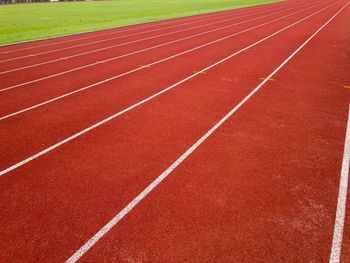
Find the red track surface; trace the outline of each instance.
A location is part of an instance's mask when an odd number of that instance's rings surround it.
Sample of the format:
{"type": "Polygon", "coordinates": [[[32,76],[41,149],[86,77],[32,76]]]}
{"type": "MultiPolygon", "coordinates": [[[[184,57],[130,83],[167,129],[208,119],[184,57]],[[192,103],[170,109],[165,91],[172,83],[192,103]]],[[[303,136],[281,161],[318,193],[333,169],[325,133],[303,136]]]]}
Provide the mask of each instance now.
{"type": "MultiPolygon", "coordinates": [[[[350,6],[346,0],[335,1],[292,1],[101,31],[4,47],[0,47],[0,179],[1,221],[0,262],[62,262],[69,258],[232,109],[237,105],[338,11],[343,10],[300,50],[221,126],[181,163],[151,192],[87,251],[79,260],[84,262],[328,262],[330,256],[335,222],[349,106],[350,38],[350,6]],[[173,88],[60,145],[67,138],[175,84],[173,88]],[[161,46],[110,61],[105,60],[157,45],[161,46]],[[134,72],[79,91],[83,88],[129,71],[134,72]],[[79,56],[77,54],[119,44],[120,46],[79,56]],[[235,53],[233,57],[204,71],[209,66],[235,53]],[[74,57],[41,65],[34,65],[68,56],[74,57]],[[97,61],[106,61],[81,69],[75,69],[97,61]],[[197,36],[191,36],[220,28],[225,28],[197,36]],[[168,60],[145,66],[168,57],[168,60]],[[199,28],[193,27],[216,22],[199,28]]],[[[348,213],[345,220],[341,262],[350,262],[350,217],[348,213]]]]}

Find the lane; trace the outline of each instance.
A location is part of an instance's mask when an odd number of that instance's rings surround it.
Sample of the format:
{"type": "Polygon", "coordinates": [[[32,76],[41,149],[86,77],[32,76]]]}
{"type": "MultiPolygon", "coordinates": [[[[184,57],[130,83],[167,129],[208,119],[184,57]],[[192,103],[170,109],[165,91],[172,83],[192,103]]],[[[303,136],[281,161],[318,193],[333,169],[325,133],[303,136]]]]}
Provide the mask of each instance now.
{"type": "MultiPolygon", "coordinates": [[[[5,216],[1,218],[1,226],[7,226],[0,242],[7,245],[0,253],[0,257],[6,262],[14,258],[29,261],[33,259],[40,261],[61,262],[66,259],[88,238],[138,193],[199,137],[209,128],[236,102],[247,94],[259,81],[259,77],[266,76],[276,63],[281,62],[284,53],[289,51],[302,40],[302,36],[319,24],[319,16],[326,20],[326,15],[322,14],[299,27],[284,33],[282,37],[271,39],[270,45],[258,45],[254,50],[227,62],[228,63],[209,71],[178,89],[174,89],[168,96],[162,96],[147,105],[121,117],[117,122],[112,122],[61,148],[1,178],[0,184],[4,191],[0,191],[2,210],[5,216]]],[[[124,258],[130,254],[125,250],[124,258]]],[[[160,197],[157,202],[165,199],[160,197]]]]}
{"type": "Polygon", "coordinates": [[[188,22],[194,21],[202,19],[214,19],[217,17],[228,15],[237,15],[245,13],[246,11],[257,10],[268,8],[281,5],[290,4],[287,2],[276,2],[278,3],[273,3],[246,8],[242,8],[217,12],[197,15],[172,19],[169,19],[161,21],[155,21],[146,23],[127,26],[112,28],[113,29],[99,30],[94,32],[90,32],[78,34],[74,34],[69,36],[65,36],[44,40],[25,43],[6,46],[2,46],[0,47],[2,51],[0,53],[11,53],[23,50],[32,49],[49,46],[56,45],[73,42],[81,40],[94,38],[104,36],[133,31],[138,30],[143,30],[148,28],[157,27],[162,27],[166,25],[177,23],[188,22]]]}
{"type": "MultiPolygon", "coordinates": [[[[145,54],[142,56],[136,56],[131,60],[129,56],[123,60],[119,60],[113,63],[97,63],[92,68],[88,67],[81,70],[70,72],[67,74],[60,75],[54,80],[60,83],[59,89],[52,84],[53,78],[48,78],[39,83],[33,82],[25,85],[26,91],[18,90],[13,91],[3,94],[0,98],[0,104],[3,105],[0,110],[0,121],[20,113],[52,102],[78,92],[93,88],[109,80],[124,76],[133,73],[178,57],[211,45],[215,45],[222,41],[239,36],[241,34],[249,34],[251,30],[268,25],[298,14],[301,16],[307,11],[297,11],[287,15],[265,22],[262,21],[258,24],[248,28],[242,28],[238,31],[224,33],[213,38],[203,37],[199,43],[191,39],[181,45],[175,43],[160,52],[145,54]],[[47,86],[54,86],[53,90],[48,89],[47,86]],[[97,70],[99,74],[95,74],[97,70]],[[11,100],[11,104],[7,103],[11,100]],[[184,44],[190,45],[188,47],[184,44]]],[[[320,10],[315,7],[314,10],[320,10]]]]}
{"type": "MultiPolygon", "coordinates": [[[[5,168],[15,165],[22,160],[26,160],[36,153],[49,149],[61,141],[113,115],[123,111],[148,98],[153,94],[160,92],[170,86],[176,87],[175,83],[192,75],[211,64],[217,62],[219,58],[223,58],[248,46],[255,43],[266,37],[272,38],[274,33],[284,27],[288,27],[292,23],[303,18],[288,20],[280,24],[275,24],[270,27],[253,31],[249,38],[245,36],[204,49],[155,66],[125,77],[109,82],[90,90],[49,105],[2,121],[3,127],[0,131],[0,142],[4,150],[0,154],[2,174],[6,172],[5,168]],[[187,67],[183,67],[184,63],[187,67]]],[[[309,20],[322,20],[324,15],[336,8],[335,5],[309,20]]]]}
{"type": "MultiPolygon", "coordinates": [[[[349,62],[340,52],[348,50],[347,41],[343,41],[350,9],[348,7],[343,14],[336,18],[338,23],[332,23],[283,69],[258,93],[231,118],[188,159],[183,162],[173,173],[115,228],[81,259],[87,262],[99,260],[103,254],[103,260],[124,261],[128,259],[146,261],[151,259],[161,262],[172,260],[210,262],[216,261],[255,262],[327,262],[329,258],[338,192],[340,168],[342,163],[344,140],[347,125],[350,94],[339,87],[340,82],[347,79],[349,62]],[[315,68],[322,72],[319,79],[314,78],[315,68]],[[322,48],[322,58],[317,57],[322,48]],[[333,48],[336,41],[337,49],[333,48]]],[[[217,75],[216,84],[222,75],[217,75]]]]}
{"type": "MultiPolygon", "coordinates": [[[[172,30],[171,29],[161,33],[153,33],[143,36],[128,37],[127,39],[113,41],[112,43],[106,44],[97,44],[86,47],[80,47],[73,50],[63,50],[63,51],[40,55],[29,55],[29,57],[18,60],[10,61],[3,60],[0,64],[0,70],[3,74],[8,72],[12,72],[24,69],[45,65],[49,65],[56,62],[64,61],[68,59],[80,59],[78,58],[94,55],[102,55],[106,52],[121,51],[120,49],[127,48],[131,45],[144,44],[144,42],[149,41],[161,40],[164,38],[177,36],[178,38],[182,34],[185,36],[192,35],[198,33],[198,28],[205,31],[220,24],[228,26],[233,25],[237,23],[223,22],[218,21],[213,23],[197,25],[198,26],[191,26],[182,29],[172,30]]],[[[277,12],[265,14],[265,16],[272,16],[277,12]]],[[[253,21],[255,17],[253,15],[251,21],[253,21]]],[[[239,18],[236,20],[239,22],[239,18]]]]}

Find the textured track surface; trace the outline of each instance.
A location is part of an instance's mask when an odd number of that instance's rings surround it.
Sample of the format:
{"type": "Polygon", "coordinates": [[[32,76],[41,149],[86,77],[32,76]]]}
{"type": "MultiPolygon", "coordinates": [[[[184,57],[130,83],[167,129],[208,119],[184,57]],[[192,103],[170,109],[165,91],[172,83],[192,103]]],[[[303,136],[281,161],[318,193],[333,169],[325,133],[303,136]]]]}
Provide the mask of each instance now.
{"type": "MultiPolygon", "coordinates": [[[[61,262],[67,260],[89,262],[340,262],[330,258],[338,202],[340,178],[349,110],[350,34],[348,23],[350,16],[348,0],[334,1],[292,1],[115,29],[0,48],[0,198],[1,262],[61,262]],[[237,110],[209,136],[199,144],[195,143],[237,105],[237,110]],[[114,224],[105,226],[106,231],[98,232],[118,214],[123,218],[114,224]],[[166,171],[166,178],[154,187],[151,182],[166,171]],[[190,149],[192,153],[179,161],[179,157],[190,149]],[[152,192],[139,195],[150,184],[152,192]],[[140,202],[135,206],[130,202],[138,195],[140,202]],[[97,233],[102,233],[95,242],[90,239],[97,233]],[[78,249],[87,244],[89,249],[78,249]],[[265,79],[277,69],[276,74],[265,79]]],[[[344,235],[339,245],[342,253],[336,253],[342,262],[350,262],[350,216],[346,214],[344,224],[344,235]]]]}

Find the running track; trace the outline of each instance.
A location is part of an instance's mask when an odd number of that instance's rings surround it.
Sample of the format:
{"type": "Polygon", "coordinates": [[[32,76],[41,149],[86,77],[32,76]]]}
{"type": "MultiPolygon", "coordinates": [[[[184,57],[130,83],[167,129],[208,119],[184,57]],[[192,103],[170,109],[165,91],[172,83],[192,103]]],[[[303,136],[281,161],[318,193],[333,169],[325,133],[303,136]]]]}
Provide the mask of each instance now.
{"type": "Polygon", "coordinates": [[[306,262],[350,262],[350,215],[345,213],[350,204],[346,200],[350,152],[349,94],[350,90],[350,5],[348,0],[308,1],[293,0],[272,4],[163,21],[0,47],[0,179],[1,221],[0,262],[306,262]]]}

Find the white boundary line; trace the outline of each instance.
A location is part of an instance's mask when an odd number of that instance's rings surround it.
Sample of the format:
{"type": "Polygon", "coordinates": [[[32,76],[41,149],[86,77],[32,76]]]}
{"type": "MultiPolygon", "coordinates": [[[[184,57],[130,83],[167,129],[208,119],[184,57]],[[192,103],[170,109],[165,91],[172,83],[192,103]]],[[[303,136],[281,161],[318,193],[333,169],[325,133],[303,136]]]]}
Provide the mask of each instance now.
{"type": "Polygon", "coordinates": [[[340,180],[338,197],[336,214],[331,251],[329,263],[340,263],[341,250],[343,234],[345,217],[348,186],[349,169],[350,159],[350,106],[349,104],[348,118],[345,138],[343,158],[342,163],[340,180]]]}
{"type": "MultiPolygon", "coordinates": [[[[168,18],[144,22],[133,24],[117,26],[107,28],[99,29],[88,31],[77,33],[68,34],[49,37],[30,40],[3,44],[0,44],[0,48],[4,48],[24,44],[28,44],[48,40],[58,39],[67,37],[72,36],[76,36],[93,33],[112,30],[116,30],[121,28],[125,28],[134,27],[156,23],[159,25],[169,24],[170,23],[158,24],[161,22],[169,20],[174,21],[172,20],[178,20],[191,18],[195,18],[198,16],[215,15],[221,13],[239,11],[243,10],[247,8],[264,7],[270,5],[275,5],[283,3],[283,5],[288,2],[284,0],[277,0],[280,2],[271,2],[255,5],[246,5],[235,8],[226,9],[210,12],[199,13],[193,15],[168,18]]],[[[124,31],[120,31],[118,32],[132,31],[130,30],[126,30],[124,31]]],[[[141,29],[146,27],[139,27],[137,29],[141,29]]],[[[59,42],[62,43],[67,43],[65,42],[59,42]]],[[[173,22],[179,22],[175,21],[173,22]]]]}
{"type": "MultiPolygon", "coordinates": [[[[161,37],[175,34],[188,31],[213,25],[223,23],[229,21],[235,20],[244,17],[253,15],[255,14],[251,14],[232,18],[200,25],[194,27],[177,30],[157,35],[134,40],[126,42],[108,46],[84,52],[69,56],[63,57],[46,62],[58,61],[64,59],[73,58],[79,56],[109,49],[117,47],[124,46],[144,41],[161,37]]],[[[155,29],[148,31],[141,32],[130,35],[112,38],[96,41],[86,43],[57,49],[21,56],[2,60],[0,60],[0,63],[3,63],[17,60],[39,56],[70,49],[99,43],[132,36],[136,35],[149,33],[154,31],[158,31],[181,26],[174,26],[166,28],[155,29]]],[[[291,9],[299,8],[299,5],[286,10],[282,10],[278,12],[268,14],[264,16],[261,16],[261,18],[285,12],[291,9]]],[[[267,13],[270,11],[266,11],[256,14],[267,13]]],[[[250,20],[245,21],[250,21],[257,20],[257,18],[250,20]]],[[[309,5],[308,3],[300,6],[309,5]]],[[[36,65],[40,65],[43,63],[39,63],[36,65]]],[[[21,70],[23,67],[20,67],[21,70]]]]}
{"type": "Polygon", "coordinates": [[[340,13],[349,3],[349,2],[345,5],[313,34],[298,48],[281,64],[264,80],[256,87],[239,103],[229,112],[215,125],[186,151],[160,175],[137,196],[122,210],[90,239],[71,256],[65,263],[73,263],[78,261],[90,248],[96,244],[96,242],[106,234],[124,217],[158,185],[176,168],[191,154],[212,134],[222,125],[239,109],[271,78],[285,65],[320,31],[340,13]]]}
{"type": "MultiPolygon", "coordinates": [[[[210,45],[240,34],[244,33],[263,26],[277,21],[301,12],[306,10],[301,10],[268,22],[256,26],[224,37],[207,43],[185,51],[176,54],[154,62],[145,65],[117,75],[109,78],[89,85],[73,91],[56,97],[51,99],[28,107],[6,115],[0,117],[0,121],[40,107],[46,105],[64,98],[86,90],[108,82],[141,70],[146,68],[150,66],[156,65],[174,58],[191,52],[210,45]]],[[[282,29],[282,31],[299,23],[333,6],[340,1],[334,3],[310,15],[305,17],[290,25],[282,29]]],[[[3,91],[5,90],[0,90],[0,92],[3,91]]],[[[276,32],[281,32],[280,30],[276,32]]],[[[310,9],[315,7],[311,7],[310,9]]]]}
{"type": "MultiPolygon", "coordinates": [[[[158,26],[160,27],[169,24],[179,23],[177,26],[183,26],[201,22],[224,18],[224,17],[236,15],[240,15],[240,13],[236,14],[238,13],[231,14],[229,10],[226,14],[218,15],[214,15],[200,19],[197,19],[194,21],[186,19],[182,19],[185,21],[176,21],[172,20],[168,22],[163,21],[167,23],[157,23],[156,21],[152,21],[155,23],[147,26],[136,27],[124,30],[120,30],[115,32],[114,31],[99,35],[91,35],[86,37],[78,38],[60,42],[56,42],[39,45],[27,47],[19,49],[12,50],[0,52],[0,54],[7,54],[27,50],[44,47],[55,45],[63,44],[88,39],[107,36],[121,33],[126,32],[144,29],[146,29],[158,26]],[[182,23],[180,22],[186,22],[184,23],[180,24],[182,23]]],[[[255,13],[256,12],[252,12],[245,15],[250,15],[255,13]]],[[[171,26],[173,27],[166,27],[162,29],[177,27],[175,26],[171,26]]],[[[154,32],[152,31],[146,31],[143,33],[150,32],[154,32]]],[[[231,12],[235,11],[235,9],[234,8],[231,12]]],[[[253,11],[260,11],[258,10],[250,10],[253,11]]],[[[181,20],[181,19],[180,17],[179,19],[175,19],[177,20],[181,20]]],[[[207,13],[207,15],[211,14],[212,13],[207,13]]],[[[271,11],[272,10],[267,10],[267,11],[271,11]]],[[[249,10],[245,10],[243,11],[247,11],[249,10]]],[[[264,8],[262,11],[265,10],[264,8]]],[[[283,4],[282,7],[284,6],[283,4]]],[[[273,10],[274,8],[271,9],[273,10]]]]}
{"type": "Polygon", "coordinates": [[[0,176],[4,175],[20,167],[61,146],[104,124],[143,104],[178,86],[183,83],[184,83],[198,75],[220,64],[221,64],[235,56],[255,46],[276,35],[284,31],[289,28],[298,23],[299,22],[295,22],[295,23],[284,28],[256,42],[244,48],[205,68],[170,86],[130,106],[106,118],[101,121],[94,124],[85,129],[81,130],[80,132],[76,133],[65,139],[21,161],[1,171],[0,172],[0,176]]]}
{"type": "MultiPolygon", "coordinates": [[[[152,39],[166,35],[173,34],[185,31],[189,29],[184,29],[186,30],[181,30],[167,33],[160,35],[149,37],[143,39],[135,40],[136,41],[122,43],[106,47],[85,52],[84,52],[69,56],[38,63],[11,69],[0,72],[0,75],[9,73],[21,70],[40,66],[49,64],[55,62],[66,60],[71,58],[75,58],[77,57],[110,49],[117,47],[135,43],[145,40],[152,39]]],[[[167,43],[174,43],[178,40],[179,41],[202,35],[207,34],[224,29],[257,20],[266,17],[277,14],[282,13],[289,10],[289,9],[257,17],[243,21],[228,25],[217,28],[207,31],[206,31],[186,37],[161,44],[155,46],[153,47],[164,45],[167,43]]],[[[8,89],[12,87],[21,85],[23,84],[18,84],[9,87],[1,89],[0,92],[8,89]]],[[[109,61],[114,59],[111,58],[104,60],[104,62],[109,61]]],[[[126,55],[126,54],[118,56],[113,58],[118,58],[126,55]]],[[[133,52],[127,54],[135,54],[133,52]]],[[[313,8],[312,6],[308,9],[313,8]]],[[[290,9],[295,9],[294,7],[290,9]]]]}

